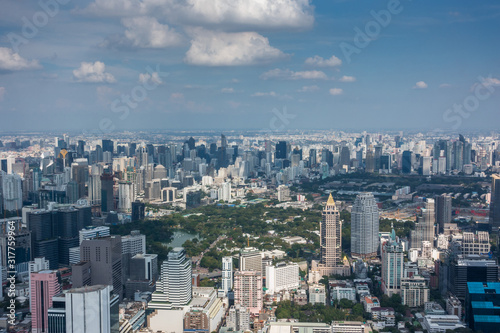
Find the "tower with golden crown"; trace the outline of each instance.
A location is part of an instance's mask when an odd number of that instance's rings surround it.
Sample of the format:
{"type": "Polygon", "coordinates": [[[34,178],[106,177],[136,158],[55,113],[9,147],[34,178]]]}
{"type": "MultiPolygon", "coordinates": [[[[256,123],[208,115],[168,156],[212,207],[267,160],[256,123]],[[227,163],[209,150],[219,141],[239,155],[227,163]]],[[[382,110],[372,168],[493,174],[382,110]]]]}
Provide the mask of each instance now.
{"type": "Polygon", "coordinates": [[[326,275],[328,276],[333,274],[350,275],[349,263],[346,266],[346,261],[342,259],[342,222],[340,219],[340,214],[337,208],[331,193],[322,214],[322,219],[320,225],[320,244],[321,248],[320,261],[318,268],[322,276],[326,275]]]}

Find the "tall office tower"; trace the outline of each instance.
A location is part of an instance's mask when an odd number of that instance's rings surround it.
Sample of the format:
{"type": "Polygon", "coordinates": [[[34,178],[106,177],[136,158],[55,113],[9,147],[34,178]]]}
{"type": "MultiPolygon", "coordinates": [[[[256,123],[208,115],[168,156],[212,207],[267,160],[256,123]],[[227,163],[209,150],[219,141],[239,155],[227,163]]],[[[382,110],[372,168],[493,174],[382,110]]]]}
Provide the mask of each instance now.
{"type": "Polygon", "coordinates": [[[463,146],[463,165],[467,165],[471,164],[472,160],[472,144],[468,142],[465,142],[463,146]]]}
{"type": "Polygon", "coordinates": [[[71,170],[72,180],[78,183],[78,193],[80,199],[86,195],[86,184],[88,180],[89,174],[88,167],[88,163],[87,159],[83,158],[77,158],[71,165],[71,170]]]}
{"type": "Polygon", "coordinates": [[[375,159],[373,151],[371,147],[367,149],[365,161],[365,171],[371,173],[373,173],[375,170],[375,159]]]}
{"type": "Polygon", "coordinates": [[[431,157],[429,156],[424,156],[420,158],[420,161],[419,174],[425,176],[429,176],[431,173],[431,157]]]}
{"type": "Polygon", "coordinates": [[[118,332],[119,328],[119,296],[113,294],[113,287],[109,285],[93,285],[80,288],[69,289],[65,294],[66,320],[66,333],[95,332],[105,333],[118,332]]]}
{"type": "Polygon", "coordinates": [[[101,176],[101,210],[104,212],[114,211],[114,204],[113,187],[114,183],[113,178],[113,174],[107,173],[103,173],[101,176]]]}
{"type": "Polygon", "coordinates": [[[411,248],[422,248],[422,241],[428,241],[433,247],[434,241],[434,235],[435,213],[435,203],[434,199],[427,198],[425,204],[425,208],[421,208],[421,211],[419,215],[417,215],[417,222],[415,225],[415,229],[411,231],[411,248]]]}
{"type": "Polygon", "coordinates": [[[59,263],[65,265],[69,265],[69,249],[73,247],[77,247],[79,244],[78,214],[77,210],[73,208],[59,209],[54,217],[58,220],[56,222],[58,231],[59,239],[58,243],[59,251],[59,263]]]}
{"type": "Polygon", "coordinates": [[[161,269],[161,291],[166,297],[166,301],[175,306],[176,305],[180,306],[188,304],[192,298],[192,263],[190,259],[186,257],[186,253],[185,249],[181,247],[177,247],[170,251],[167,258],[163,263],[161,269]]]}
{"type": "Polygon", "coordinates": [[[89,203],[92,205],[100,205],[101,203],[101,182],[102,166],[100,165],[92,165],[91,172],[91,174],[89,178],[89,184],[88,195],[89,203]]]}
{"type": "Polygon", "coordinates": [[[382,257],[382,291],[389,296],[400,292],[401,286],[401,280],[403,276],[403,264],[404,260],[403,255],[403,246],[396,237],[394,229],[392,229],[391,237],[387,243],[383,246],[382,257]]]}
{"type": "Polygon", "coordinates": [[[136,201],[132,203],[132,221],[136,221],[143,220],[145,217],[145,203],[137,201],[136,201]]]}
{"type": "Polygon", "coordinates": [[[492,174],[491,195],[490,204],[489,219],[489,223],[491,231],[497,231],[500,227],[500,174],[492,174]]]}
{"type": "Polygon", "coordinates": [[[222,290],[224,294],[225,297],[229,291],[233,289],[233,258],[228,256],[229,257],[223,257],[222,260],[222,290]]]}
{"type": "Polygon", "coordinates": [[[57,227],[52,215],[54,214],[50,211],[44,210],[36,210],[38,211],[28,212],[26,216],[28,229],[31,231],[32,241],[33,257],[45,257],[50,263],[50,269],[58,269],[59,257],[58,242],[57,227]]]}
{"type": "Polygon", "coordinates": [[[322,276],[334,274],[348,275],[349,266],[343,266],[341,255],[342,248],[341,245],[342,223],[340,219],[340,215],[333,198],[330,193],[327,203],[322,213],[322,219],[320,223],[320,247],[321,254],[319,268],[322,276]]]}
{"type": "Polygon", "coordinates": [[[104,152],[108,152],[113,153],[114,149],[114,142],[111,140],[103,139],[102,142],[102,151],[104,152]]]}
{"type": "Polygon", "coordinates": [[[276,145],[275,159],[287,159],[288,154],[287,153],[287,142],[285,141],[279,141],[276,145]]]}
{"type": "Polygon", "coordinates": [[[131,235],[121,236],[122,246],[122,254],[129,254],[133,256],[139,253],[146,253],[146,235],[141,234],[139,230],[132,230],[130,234],[131,235]]]}
{"type": "Polygon", "coordinates": [[[340,167],[346,166],[349,167],[350,165],[350,152],[349,147],[345,146],[344,145],[341,149],[340,154],[340,161],[339,163],[340,167]]]}
{"type": "Polygon", "coordinates": [[[309,166],[311,167],[315,167],[317,164],[317,150],[315,149],[310,149],[309,152],[309,166]]]}
{"type": "Polygon", "coordinates": [[[482,282],[480,283],[494,282],[498,282],[498,265],[496,259],[489,259],[488,256],[477,256],[479,255],[465,256],[459,255],[450,263],[448,275],[448,285],[449,291],[462,301],[466,299],[467,283],[470,282],[482,282]]]}
{"type": "Polygon", "coordinates": [[[64,293],[60,293],[52,297],[52,306],[48,310],[48,333],[66,333],[66,298],[64,293]]]}
{"type": "Polygon", "coordinates": [[[135,200],[135,184],[131,182],[119,182],[118,192],[119,196],[118,203],[118,209],[123,212],[130,212],[132,208],[132,204],[135,200]]]}
{"type": "Polygon", "coordinates": [[[491,282],[487,283],[481,282],[469,282],[467,285],[467,293],[465,303],[466,322],[467,322],[469,328],[475,332],[499,332],[499,325],[500,309],[498,305],[500,302],[500,283],[496,282],[491,282]]]}
{"type": "Polygon", "coordinates": [[[58,271],[49,270],[45,270],[37,273],[31,273],[30,278],[30,309],[32,317],[32,332],[37,333],[48,332],[48,310],[52,305],[52,298],[61,292],[60,277],[58,271]]]}
{"type": "Polygon", "coordinates": [[[250,271],[254,270],[262,273],[262,256],[259,250],[252,248],[246,248],[241,251],[240,256],[240,263],[239,261],[240,268],[239,266],[240,271],[250,271]]]}
{"type": "Polygon", "coordinates": [[[262,309],[263,305],[262,284],[262,276],[261,272],[255,271],[236,271],[234,277],[234,304],[242,306],[249,308],[250,312],[254,314],[258,314],[262,309]]]}
{"type": "Polygon", "coordinates": [[[443,232],[445,223],[451,223],[452,215],[452,197],[446,194],[442,194],[436,198],[436,222],[439,227],[439,232],[443,232]]]}
{"type": "Polygon", "coordinates": [[[406,174],[410,174],[412,170],[412,152],[410,151],[404,151],[402,155],[402,173],[406,174]]]}
{"type": "Polygon", "coordinates": [[[78,140],[77,147],[77,154],[79,157],[83,157],[85,152],[85,141],[83,140],[78,140]]]}
{"type": "Polygon", "coordinates": [[[226,148],[228,147],[228,143],[225,135],[223,134],[221,134],[221,146],[222,148],[226,148]]]}
{"type": "MultiPolygon", "coordinates": [[[[121,298],[123,293],[122,262],[122,244],[120,236],[112,236],[108,237],[100,238],[89,240],[84,240],[80,245],[80,254],[82,262],[89,262],[91,267],[91,285],[95,284],[112,285],[115,293],[121,298]]],[[[74,285],[76,287],[81,287],[84,285],[74,285]]],[[[79,281],[83,281],[83,279],[78,279],[79,281]]]]}
{"type": "Polygon", "coordinates": [[[351,213],[351,255],[356,258],[366,258],[375,257],[377,254],[379,239],[379,210],[372,193],[366,192],[358,195],[354,202],[351,213]]]}
{"type": "Polygon", "coordinates": [[[1,182],[0,185],[2,187],[3,209],[6,211],[14,211],[22,209],[22,181],[20,176],[16,174],[7,174],[2,171],[0,171],[1,176],[0,177],[1,182]]]}
{"type": "Polygon", "coordinates": [[[382,155],[380,159],[380,169],[384,171],[384,172],[391,173],[392,167],[392,155],[382,155]]]}
{"type": "Polygon", "coordinates": [[[462,171],[463,167],[463,162],[464,158],[463,157],[463,153],[464,143],[460,141],[457,141],[453,142],[453,169],[455,170],[462,171]]]}
{"type": "Polygon", "coordinates": [[[383,146],[382,144],[379,144],[375,145],[374,159],[375,161],[375,171],[377,171],[378,172],[381,168],[381,158],[382,154],[383,146]]]}
{"type": "Polygon", "coordinates": [[[130,280],[147,280],[150,282],[156,281],[158,278],[158,265],[157,254],[148,254],[138,253],[131,258],[130,263],[130,280]]]}

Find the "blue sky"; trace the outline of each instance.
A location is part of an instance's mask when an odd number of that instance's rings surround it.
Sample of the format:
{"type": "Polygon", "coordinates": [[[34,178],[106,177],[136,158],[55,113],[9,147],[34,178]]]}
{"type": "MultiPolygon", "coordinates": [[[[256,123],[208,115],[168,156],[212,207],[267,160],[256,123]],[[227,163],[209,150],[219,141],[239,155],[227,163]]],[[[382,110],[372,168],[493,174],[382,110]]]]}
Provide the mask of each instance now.
{"type": "Polygon", "coordinates": [[[290,115],[281,129],[440,129],[449,130],[476,129],[496,129],[500,114],[500,5],[497,1],[394,1],[220,0],[98,0],[92,1],[44,0],[45,9],[36,1],[2,0],[0,15],[0,131],[21,130],[80,130],[88,132],[134,129],[258,129],[272,127],[276,111],[290,115]],[[369,31],[367,39],[357,37],[358,31],[369,31]],[[373,12],[378,13],[382,19],[376,20],[373,12]]]}

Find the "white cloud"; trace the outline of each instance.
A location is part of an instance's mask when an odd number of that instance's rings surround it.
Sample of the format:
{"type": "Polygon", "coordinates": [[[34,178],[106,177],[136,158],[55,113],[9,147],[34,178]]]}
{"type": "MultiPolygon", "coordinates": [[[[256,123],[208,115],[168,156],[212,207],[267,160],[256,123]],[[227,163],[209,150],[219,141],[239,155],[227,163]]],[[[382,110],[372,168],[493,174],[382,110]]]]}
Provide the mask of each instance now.
{"type": "Polygon", "coordinates": [[[413,88],[414,89],[425,89],[429,86],[423,81],[418,81],[413,88]]]}
{"type": "Polygon", "coordinates": [[[223,93],[234,93],[234,89],[232,88],[222,88],[221,91],[223,93]]]}
{"type": "Polygon", "coordinates": [[[213,25],[225,25],[233,27],[272,28],[311,28],[314,22],[313,8],[309,0],[260,0],[256,1],[240,0],[96,0],[82,12],[102,16],[119,16],[156,15],[167,18],[169,22],[180,23],[202,26],[213,25]]]}
{"type": "Polygon", "coordinates": [[[82,62],[78,69],[73,70],[73,76],[75,80],[79,82],[102,83],[113,83],[117,81],[112,74],[105,72],[105,64],[99,61],[93,63],[89,62],[82,62]]]}
{"type": "Polygon", "coordinates": [[[310,86],[304,86],[296,91],[300,92],[311,92],[319,90],[319,87],[316,85],[312,85],[310,86]]]}
{"type": "Polygon", "coordinates": [[[140,73],[139,76],[139,83],[143,84],[148,83],[152,83],[156,85],[159,85],[163,83],[163,82],[160,78],[158,73],[156,72],[151,73],[153,74],[147,73],[140,73]]]}
{"type": "Polygon", "coordinates": [[[339,66],[342,64],[342,60],[333,55],[328,59],[325,59],[321,57],[316,55],[317,56],[311,57],[306,59],[305,63],[308,65],[323,67],[332,67],[339,66]]]}
{"type": "Polygon", "coordinates": [[[15,71],[21,70],[36,69],[41,68],[41,67],[37,60],[32,60],[30,61],[23,58],[17,53],[15,53],[12,49],[4,47],[0,47],[0,70],[15,71]]]}
{"type": "Polygon", "coordinates": [[[167,25],[159,23],[155,17],[140,16],[142,17],[127,18],[123,19],[122,23],[127,29],[125,32],[125,37],[131,42],[133,46],[143,48],[162,48],[179,45],[181,43],[182,39],[181,35],[167,25]]]}
{"type": "Polygon", "coordinates": [[[473,84],[470,89],[472,91],[479,85],[483,86],[484,87],[496,86],[500,86],[500,80],[491,76],[490,76],[486,78],[481,78],[480,81],[473,84]]]}
{"type": "Polygon", "coordinates": [[[285,79],[289,80],[310,79],[319,79],[324,80],[328,78],[324,72],[315,70],[311,71],[299,71],[295,72],[288,69],[283,70],[281,69],[273,69],[263,73],[260,77],[265,80],[270,79],[285,79]]]}
{"type": "Polygon", "coordinates": [[[279,96],[273,91],[269,91],[271,92],[257,92],[251,95],[253,97],[264,97],[268,96],[270,97],[274,97],[279,96]]]}
{"type": "Polygon", "coordinates": [[[342,76],[339,80],[341,82],[355,82],[356,80],[357,79],[353,76],[344,76],[346,75],[342,76]]]}
{"type": "Polygon", "coordinates": [[[194,38],[191,42],[191,47],[187,52],[185,58],[185,62],[189,64],[207,66],[228,66],[251,65],[268,63],[287,57],[283,52],[271,46],[268,39],[254,32],[229,33],[217,32],[197,29],[193,31],[194,38]]]}
{"type": "Polygon", "coordinates": [[[0,87],[0,101],[2,101],[4,97],[6,91],[5,87],[0,87]]]}
{"type": "Polygon", "coordinates": [[[337,88],[331,88],[329,91],[330,95],[336,96],[338,95],[342,95],[343,93],[343,89],[337,88]]]}

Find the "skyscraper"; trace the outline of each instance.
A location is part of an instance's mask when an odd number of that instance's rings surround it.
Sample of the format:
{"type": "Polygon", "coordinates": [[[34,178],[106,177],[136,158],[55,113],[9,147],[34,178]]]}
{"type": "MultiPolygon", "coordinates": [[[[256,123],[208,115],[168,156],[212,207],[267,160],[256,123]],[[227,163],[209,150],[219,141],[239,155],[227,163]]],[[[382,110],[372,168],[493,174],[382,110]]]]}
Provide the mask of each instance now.
{"type": "Polygon", "coordinates": [[[234,299],[235,305],[240,305],[249,308],[250,312],[255,314],[260,312],[262,308],[263,304],[262,285],[262,274],[257,271],[239,271],[235,272],[234,279],[234,299]]]}
{"type": "Polygon", "coordinates": [[[48,328],[48,310],[52,305],[52,298],[61,292],[60,278],[57,271],[47,270],[36,273],[31,273],[30,278],[30,309],[32,317],[32,333],[38,333],[47,332],[48,328]]]}
{"type": "Polygon", "coordinates": [[[404,151],[402,155],[402,173],[405,174],[410,174],[412,170],[412,152],[410,151],[404,151]]]}
{"type": "Polygon", "coordinates": [[[174,305],[186,305],[191,301],[192,295],[192,269],[191,260],[186,257],[185,249],[181,247],[177,247],[170,251],[166,260],[163,262],[161,270],[161,279],[162,291],[166,296],[166,301],[174,305]]]}
{"type": "Polygon", "coordinates": [[[229,257],[223,257],[222,260],[222,290],[225,297],[229,291],[233,289],[233,262],[232,257],[228,256],[229,257]]]}
{"type": "Polygon", "coordinates": [[[279,141],[276,145],[276,149],[275,158],[278,159],[287,159],[287,142],[285,141],[279,141]]]}
{"type": "Polygon", "coordinates": [[[340,215],[333,198],[330,193],[327,203],[322,213],[322,219],[320,223],[320,238],[321,254],[320,263],[317,267],[321,270],[321,275],[328,275],[335,274],[348,275],[349,268],[343,265],[341,255],[341,234],[342,224],[340,220],[340,215]]]}
{"type": "Polygon", "coordinates": [[[429,241],[433,246],[434,242],[434,235],[435,213],[435,203],[434,199],[428,198],[425,203],[425,208],[421,208],[421,211],[419,215],[417,215],[417,222],[415,225],[415,230],[411,230],[411,248],[422,248],[422,241],[429,241]]]}
{"type": "Polygon", "coordinates": [[[383,246],[382,253],[382,291],[389,296],[400,292],[401,286],[401,280],[403,276],[403,248],[396,236],[393,228],[392,230],[391,237],[387,243],[383,246]]]}
{"type": "Polygon", "coordinates": [[[119,297],[112,293],[113,287],[108,285],[94,285],[81,288],[72,289],[66,292],[66,333],[93,332],[107,333],[116,332],[119,328],[119,309],[118,307],[119,297]]]}
{"type": "Polygon", "coordinates": [[[493,231],[497,231],[500,226],[500,175],[496,174],[492,174],[491,195],[490,204],[489,221],[490,227],[493,231]]]}
{"type": "MultiPolygon", "coordinates": [[[[91,268],[91,284],[113,285],[113,290],[121,299],[123,291],[122,264],[122,244],[120,235],[87,240],[83,240],[80,246],[80,256],[82,262],[90,262],[91,268]]],[[[76,287],[83,287],[80,285],[73,285],[76,287]]],[[[83,279],[79,279],[79,281],[83,281],[83,279]]]]}
{"type": "Polygon", "coordinates": [[[366,258],[377,256],[379,227],[379,210],[372,193],[366,192],[358,195],[354,202],[351,213],[351,255],[356,258],[366,258]]]}
{"type": "Polygon", "coordinates": [[[451,222],[452,216],[452,197],[446,194],[442,194],[436,198],[436,222],[439,227],[439,232],[443,232],[444,228],[444,224],[451,222]]]}

